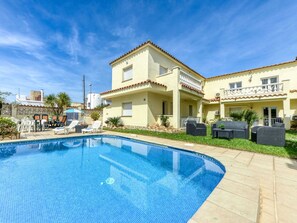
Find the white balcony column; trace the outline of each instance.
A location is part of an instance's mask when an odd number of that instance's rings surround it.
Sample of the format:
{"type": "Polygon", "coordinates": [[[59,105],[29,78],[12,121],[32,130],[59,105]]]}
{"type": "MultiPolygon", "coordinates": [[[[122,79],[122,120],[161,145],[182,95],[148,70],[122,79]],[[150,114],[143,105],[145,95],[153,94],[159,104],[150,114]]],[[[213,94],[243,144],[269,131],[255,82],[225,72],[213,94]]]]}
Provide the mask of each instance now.
{"type": "Polygon", "coordinates": [[[202,99],[201,99],[197,101],[197,117],[200,118],[200,122],[202,122],[202,99]]]}
{"type": "Polygon", "coordinates": [[[220,103],[220,118],[225,118],[225,105],[222,103],[220,103]]]}
{"type": "MultiPolygon", "coordinates": [[[[173,90],[173,111],[172,124],[174,128],[180,128],[180,97],[179,84],[177,84],[175,88],[173,90]]],[[[174,67],[173,70],[173,79],[176,79],[176,83],[179,83],[180,69],[179,67],[174,67]]]]}
{"type": "Polygon", "coordinates": [[[287,94],[287,96],[283,101],[284,121],[285,127],[287,130],[290,129],[291,125],[290,124],[291,115],[289,114],[291,113],[290,108],[290,100],[289,96],[290,86],[290,80],[283,80],[283,92],[287,94]]]}

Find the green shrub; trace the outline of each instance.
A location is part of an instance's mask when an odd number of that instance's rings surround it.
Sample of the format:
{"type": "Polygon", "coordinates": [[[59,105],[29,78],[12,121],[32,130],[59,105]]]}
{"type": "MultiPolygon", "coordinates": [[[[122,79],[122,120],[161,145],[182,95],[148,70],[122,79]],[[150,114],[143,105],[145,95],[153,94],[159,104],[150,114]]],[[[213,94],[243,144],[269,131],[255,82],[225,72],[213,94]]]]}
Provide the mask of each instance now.
{"type": "Polygon", "coordinates": [[[11,119],[3,117],[0,117],[0,136],[3,138],[12,134],[16,134],[17,132],[17,128],[15,127],[17,127],[16,123],[14,123],[11,119]]]}
{"type": "Polygon", "coordinates": [[[100,118],[100,113],[97,111],[95,111],[90,114],[92,115],[90,115],[93,120],[96,121],[100,118]]]}
{"type": "Polygon", "coordinates": [[[160,119],[161,121],[161,125],[167,127],[168,127],[170,123],[169,124],[168,118],[169,120],[169,117],[164,115],[161,115],[160,119]]]}
{"type": "Polygon", "coordinates": [[[105,123],[111,126],[112,127],[116,127],[123,126],[123,124],[121,118],[122,117],[110,117],[110,119],[109,117],[105,123]]]}

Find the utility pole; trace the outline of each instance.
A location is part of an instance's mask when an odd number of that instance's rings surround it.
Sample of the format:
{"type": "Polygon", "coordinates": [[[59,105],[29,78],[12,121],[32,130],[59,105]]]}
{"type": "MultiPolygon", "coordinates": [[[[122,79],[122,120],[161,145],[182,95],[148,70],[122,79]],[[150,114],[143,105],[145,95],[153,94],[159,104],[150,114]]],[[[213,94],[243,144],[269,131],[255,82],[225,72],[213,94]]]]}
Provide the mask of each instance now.
{"type": "Polygon", "coordinates": [[[83,75],[83,81],[82,79],[83,83],[83,109],[85,109],[86,102],[85,99],[86,99],[85,94],[85,75],[83,75]]]}

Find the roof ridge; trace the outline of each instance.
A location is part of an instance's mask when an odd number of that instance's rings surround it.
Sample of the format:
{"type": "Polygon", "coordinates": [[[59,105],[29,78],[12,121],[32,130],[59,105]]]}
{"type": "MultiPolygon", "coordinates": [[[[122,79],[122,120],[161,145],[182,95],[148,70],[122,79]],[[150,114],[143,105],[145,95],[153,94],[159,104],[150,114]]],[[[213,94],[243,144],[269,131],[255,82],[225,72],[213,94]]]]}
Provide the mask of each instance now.
{"type": "Polygon", "coordinates": [[[226,76],[237,74],[250,71],[255,71],[255,70],[267,68],[275,66],[283,65],[292,63],[297,62],[297,60],[291,60],[293,61],[288,61],[275,64],[269,65],[253,68],[240,71],[229,73],[222,74],[206,78],[206,80],[217,78],[221,77],[226,76]]]}
{"type": "Polygon", "coordinates": [[[115,59],[109,63],[111,65],[116,62],[120,60],[131,53],[148,44],[150,44],[162,52],[178,62],[179,63],[181,64],[191,71],[197,74],[201,77],[205,79],[206,79],[205,77],[181,61],[171,54],[166,51],[156,44],[151,41],[152,40],[146,40],[148,41],[144,42],[131,50],[115,59]]]}

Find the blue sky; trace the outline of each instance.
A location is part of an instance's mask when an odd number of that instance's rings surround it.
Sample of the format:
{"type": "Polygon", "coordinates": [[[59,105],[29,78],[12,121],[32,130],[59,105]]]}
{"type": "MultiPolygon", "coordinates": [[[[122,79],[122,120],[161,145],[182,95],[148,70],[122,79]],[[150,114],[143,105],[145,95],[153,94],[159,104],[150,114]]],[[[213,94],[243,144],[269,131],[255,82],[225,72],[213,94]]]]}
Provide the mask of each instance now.
{"type": "Polygon", "coordinates": [[[22,94],[29,94],[30,90],[44,89],[46,95],[63,91],[68,92],[73,101],[82,101],[82,75],[86,74],[87,87],[91,82],[96,93],[111,89],[111,70],[109,62],[145,41],[149,39],[206,77],[287,61],[294,60],[297,55],[297,1],[291,0],[233,0],[153,1],[76,1],[72,0],[66,1],[36,1],[18,0],[6,1],[2,0],[0,6],[0,90],[17,93],[19,87],[22,94]]]}

